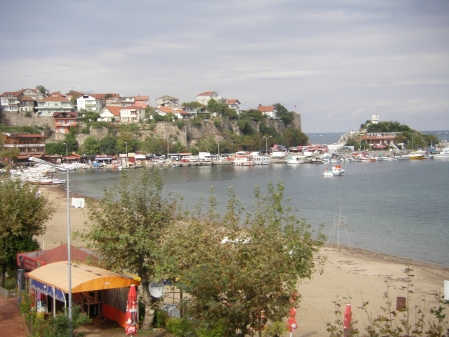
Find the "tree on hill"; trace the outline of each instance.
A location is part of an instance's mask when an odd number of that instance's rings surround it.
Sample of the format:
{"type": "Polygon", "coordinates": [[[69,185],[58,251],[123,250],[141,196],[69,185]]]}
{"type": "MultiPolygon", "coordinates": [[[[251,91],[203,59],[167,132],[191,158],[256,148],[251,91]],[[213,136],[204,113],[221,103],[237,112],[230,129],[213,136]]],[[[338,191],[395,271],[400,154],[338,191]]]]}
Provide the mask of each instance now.
{"type": "Polygon", "coordinates": [[[37,85],[36,88],[45,98],[48,95],[49,91],[50,90],[46,88],[42,85],[37,85]]]}
{"type": "Polygon", "coordinates": [[[182,106],[185,107],[200,107],[204,106],[200,103],[196,101],[192,101],[190,102],[186,102],[182,103],[182,106]]]}
{"type": "Polygon", "coordinates": [[[278,103],[276,104],[274,104],[276,111],[276,115],[283,120],[286,125],[288,125],[292,123],[294,118],[294,112],[289,112],[282,104],[278,103]]]}
{"type": "Polygon", "coordinates": [[[116,144],[117,140],[116,137],[109,135],[102,137],[100,141],[100,146],[102,150],[103,153],[108,155],[115,154],[116,154],[116,144]]]}
{"type": "Polygon", "coordinates": [[[226,332],[221,336],[247,336],[264,327],[267,320],[280,321],[287,316],[292,305],[296,306],[300,298],[296,293],[298,278],[310,278],[314,270],[322,267],[323,260],[318,257],[319,249],[325,239],[319,232],[314,239],[310,225],[296,217],[284,198],[284,187],[282,183],[275,185],[269,182],[267,195],[262,195],[259,188],[255,188],[255,204],[242,221],[242,207],[231,189],[226,214],[221,217],[215,211],[217,201],[212,196],[205,212],[200,205],[195,210],[190,219],[171,228],[164,236],[161,243],[163,263],[160,264],[160,275],[169,276],[175,286],[190,296],[183,303],[186,316],[198,325],[211,327],[222,325],[226,332]]]}
{"type": "Polygon", "coordinates": [[[54,211],[46,197],[39,194],[37,186],[32,186],[19,180],[14,180],[9,178],[2,181],[0,191],[0,286],[4,288],[5,274],[8,270],[11,275],[15,275],[14,271],[16,268],[16,253],[24,251],[30,251],[37,250],[39,245],[32,236],[44,234],[46,229],[45,224],[51,217],[54,211]]]}
{"type": "Polygon", "coordinates": [[[93,247],[101,253],[106,268],[117,272],[127,271],[138,275],[141,280],[141,287],[139,287],[139,296],[145,304],[145,316],[142,329],[149,329],[154,317],[154,311],[158,301],[150,296],[148,287],[155,274],[159,254],[158,250],[163,233],[173,224],[176,219],[179,207],[176,199],[162,196],[162,181],[156,170],[152,171],[143,168],[141,173],[137,179],[130,178],[124,171],[118,184],[105,192],[104,197],[98,201],[88,200],[88,206],[89,230],[79,234],[93,247]]]}

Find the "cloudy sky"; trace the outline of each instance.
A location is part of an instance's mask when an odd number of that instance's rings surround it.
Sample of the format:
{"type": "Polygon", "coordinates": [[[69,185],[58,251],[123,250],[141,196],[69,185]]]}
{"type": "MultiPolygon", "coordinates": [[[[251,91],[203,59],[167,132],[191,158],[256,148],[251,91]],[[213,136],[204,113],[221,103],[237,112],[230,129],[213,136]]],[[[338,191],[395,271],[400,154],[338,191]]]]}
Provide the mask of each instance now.
{"type": "Polygon", "coordinates": [[[449,130],[449,1],[445,0],[227,0],[115,0],[41,1],[22,0],[18,1],[0,1],[0,93],[43,85],[51,91],[67,92],[71,88],[78,91],[100,93],[118,93],[124,95],[150,95],[151,104],[155,105],[156,98],[166,94],[180,98],[180,102],[194,101],[196,95],[204,91],[215,91],[223,97],[239,99],[244,109],[279,103],[301,115],[303,132],[344,132],[357,129],[374,114],[379,114],[382,121],[398,121],[420,131],[449,130]]]}

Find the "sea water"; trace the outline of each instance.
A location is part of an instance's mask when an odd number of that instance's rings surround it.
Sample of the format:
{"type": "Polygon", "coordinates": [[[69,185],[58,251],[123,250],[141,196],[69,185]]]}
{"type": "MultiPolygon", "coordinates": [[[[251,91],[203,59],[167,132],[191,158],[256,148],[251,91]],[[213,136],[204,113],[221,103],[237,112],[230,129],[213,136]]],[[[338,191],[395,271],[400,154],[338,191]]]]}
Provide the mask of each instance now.
{"type": "MultiPolygon", "coordinates": [[[[327,165],[305,164],[294,165],[284,164],[275,164],[249,167],[228,165],[196,166],[158,169],[164,183],[164,190],[174,192],[183,196],[186,204],[192,207],[201,199],[207,201],[212,187],[219,203],[219,210],[224,211],[230,187],[234,188],[237,196],[246,208],[250,208],[254,201],[253,192],[256,184],[265,192],[269,181],[276,183],[282,181],[285,187],[285,196],[290,199],[290,205],[296,209],[297,216],[309,222],[315,230],[324,224],[324,234],[329,236],[334,227],[335,217],[341,213],[345,218],[345,226],[340,226],[340,244],[438,265],[449,267],[449,209],[447,205],[449,197],[448,185],[449,169],[449,160],[434,159],[418,161],[410,160],[388,161],[369,163],[352,162],[343,164],[345,171],[344,175],[325,178],[323,173],[327,165]]],[[[102,198],[104,188],[110,188],[120,180],[120,172],[106,169],[99,169],[82,172],[73,172],[70,176],[70,188],[72,192],[96,198],[102,198]]],[[[127,171],[131,177],[138,176],[140,169],[127,171]]],[[[266,207],[272,206],[268,201],[266,207]]]]}

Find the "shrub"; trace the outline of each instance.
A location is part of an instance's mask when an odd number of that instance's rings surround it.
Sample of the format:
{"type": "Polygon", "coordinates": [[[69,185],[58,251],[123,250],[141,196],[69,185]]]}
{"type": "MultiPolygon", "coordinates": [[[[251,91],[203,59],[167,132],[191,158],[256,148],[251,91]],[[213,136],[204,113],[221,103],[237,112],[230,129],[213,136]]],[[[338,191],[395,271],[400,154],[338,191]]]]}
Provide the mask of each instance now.
{"type": "Polygon", "coordinates": [[[220,128],[221,126],[221,121],[217,119],[215,121],[214,119],[214,124],[216,128],[220,128]]]}
{"type": "Polygon", "coordinates": [[[187,320],[183,318],[170,318],[167,320],[166,327],[167,331],[173,334],[174,336],[181,337],[195,336],[193,325],[187,320]]]}
{"type": "Polygon", "coordinates": [[[161,310],[157,310],[156,312],[155,327],[160,328],[164,328],[166,327],[166,323],[169,317],[167,313],[165,311],[161,310]]]}

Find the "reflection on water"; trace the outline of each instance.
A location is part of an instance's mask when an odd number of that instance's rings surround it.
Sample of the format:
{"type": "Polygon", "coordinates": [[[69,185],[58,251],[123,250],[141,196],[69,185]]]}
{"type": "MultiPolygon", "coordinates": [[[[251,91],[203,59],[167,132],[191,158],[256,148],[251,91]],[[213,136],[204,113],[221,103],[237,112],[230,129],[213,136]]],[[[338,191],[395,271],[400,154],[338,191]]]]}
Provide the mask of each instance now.
{"type": "MultiPolygon", "coordinates": [[[[225,165],[166,168],[158,170],[164,182],[164,190],[181,194],[189,205],[195,205],[201,197],[207,201],[212,185],[220,207],[224,209],[230,185],[234,188],[237,196],[247,208],[254,202],[253,196],[254,186],[258,184],[264,193],[269,180],[276,183],[281,179],[285,186],[285,194],[291,201],[291,205],[298,210],[298,216],[305,219],[316,228],[321,224],[325,224],[325,234],[329,236],[333,223],[333,217],[339,213],[340,207],[347,220],[347,228],[351,246],[432,263],[449,266],[447,259],[449,255],[449,213],[447,209],[447,202],[449,195],[446,181],[449,171],[449,161],[427,160],[423,161],[408,161],[344,164],[345,175],[341,177],[324,178],[323,173],[326,165],[303,164],[299,165],[276,164],[252,167],[225,165]]],[[[101,199],[104,189],[116,184],[120,176],[120,172],[113,172],[107,169],[71,173],[71,191],[101,199]]],[[[127,172],[132,176],[139,174],[140,170],[131,170],[127,172]]]]}

